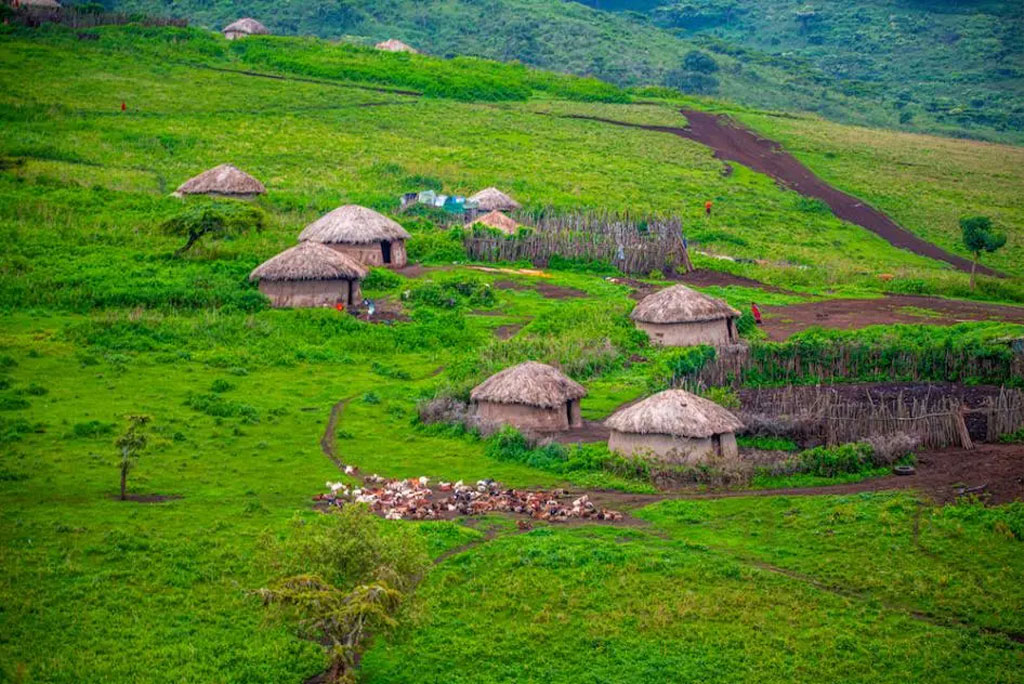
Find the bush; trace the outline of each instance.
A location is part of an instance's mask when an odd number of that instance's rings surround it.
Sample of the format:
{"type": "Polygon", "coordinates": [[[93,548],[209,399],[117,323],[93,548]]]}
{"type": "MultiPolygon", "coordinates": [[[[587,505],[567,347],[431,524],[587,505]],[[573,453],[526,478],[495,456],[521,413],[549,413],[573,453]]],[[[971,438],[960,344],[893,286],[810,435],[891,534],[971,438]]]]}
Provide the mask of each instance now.
{"type": "Polygon", "coordinates": [[[369,274],[362,282],[362,289],[383,292],[388,292],[396,290],[403,286],[407,281],[401,276],[386,268],[371,268],[369,274]]]}
{"type": "Polygon", "coordinates": [[[867,437],[863,441],[871,447],[873,455],[873,463],[877,466],[891,465],[910,456],[920,443],[920,438],[901,432],[888,435],[875,435],[867,437]]]}
{"type": "Polygon", "coordinates": [[[423,283],[416,286],[411,290],[410,299],[413,303],[423,306],[445,309],[460,308],[466,306],[487,308],[494,305],[496,300],[493,290],[488,283],[479,278],[469,275],[459,275],[436,281],[423,283]]]}
{"type": "Polygon", "coordinates": [[[161,227],[165,233],[186,238],[186,242],[175,254],[181,254],[187,251],[197,242],[207,235],[220,239],[229,239],[249,231],[261,231],[266,225],[266,216],[259,208],[243,201],[214,200],[210,201],[205,198],[196,198],[191,200],[179,214],[164,222],[161,227]]]}
{"type": "Polygon", "coordinates": [[[441,263],[466,262],[468,258],[462,242],[462,234],[460,230],[453,229],[446,231],[440,231],[420,232],[412,233],[411,238],[406,243],[408,259],[412,262],[441,263]]]}
{"type": "Polygon", "coordinates": [[[736,409],[740,408],[740,400],[735,391],[728,387],[709,387],[702,394],[703,397],[719,405],[729,409],[736,409]]]}
{"type": "Polygon", "coordinates": [[[115,427],[115,423],[106,423],[96,420],[91,420],[86,422],[81,422],[74,424],[70,432],[68,433],[70,437],[79,438],[92,438],[112,434],[115,427]]]}
{"type": "Polygon", "coordinates": [[[230,400],[216,394],[210,394],[190,393],[186,399],[185,405],[192,409],[211,416],[221,418],[238,418],[247,423],[255,423],[259,422],[258,412],[255,408],[247,404],[230,400]]]}
{"type": "Polygon", "coordinates": [[[801,472],[824,477],[834,477],[841,474],[850,473],[860,473],[870,469],[874,466],[873,449],[870,444],[862,442],[845,444],[833,447],[819,447],[801,452],[796,458],[798,466],[797,472],[801,472]]]}
{"type": "Polygon", "coordinates": [[[217,379],[211,384],[210,391],[216,393],[223,393],[232,390],[236,386],[224,379],[217,379]]]}
{"type": "Polygon", "coordinates": [[[719,67],[715,60],[709,54],[696,50],[692,50],[685,55],[683,65],[686,71],[708,74],[716,72],[719,67]]]}

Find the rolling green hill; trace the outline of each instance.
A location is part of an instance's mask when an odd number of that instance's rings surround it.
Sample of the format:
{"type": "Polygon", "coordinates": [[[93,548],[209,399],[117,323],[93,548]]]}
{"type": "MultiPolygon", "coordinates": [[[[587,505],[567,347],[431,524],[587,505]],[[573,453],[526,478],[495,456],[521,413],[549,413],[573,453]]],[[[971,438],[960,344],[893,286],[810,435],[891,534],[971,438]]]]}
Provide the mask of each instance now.
{"type": "Polygon", "coordinates": [[[836,121],[1020,142],[1024,128],[1024,12],[1019,3],[990,0],[967,5],[913,0],[874,0],[854,5],[833,0],[813,3],[742,0],[703,0],[689,3],[591,2],[599,9],[561,0],[388,0],[307,0],[285,3],[267,1],[206,3],[193,0],[106,0],[107,6],[162,15],[186,16],[199,25],[216,29],[243,15],[259,18],[275,33],[312,35],[368,43],[395,36],[435,56],[472,55],[524,63],[570,73],[592,75],[622,85],[670,85],[691,93],[711,93],[752,106],[816,112],[836,121]],[[712,58],[712,63],[691,57],[695,49],[712,58]]]}
{"type": "MultiPolygon", "coordinates": [[[[0,486],[0,682],[304,682],[324,671],[328,657],[291,615],[270,612],[257,592],[281,575],[275,545],[325,521],[310,501],[329,479],[357,483],[325,457],[325,446],[362,475],[472,482],[491,477],[513,488],[571,487],[630,496],[655,490],[635,467],[604,468],[599,443],[568,458],[492,453],[492,442],[449,426],[420,424],[418,401],[460,395],[493,371],[530,358],[559,365],[589,390],[581,409],[593,421],[657,386],[689,361],[690,351],[654,347],[630,322],[633,288],[666,286],[664,274],[642,274],[628,285],[606,264],[566,263],[543,272],[469,264],[457,231],[441,230],[429,216],[398,212],[398,194],[428,187],[459,194],[498,185],[532,209],[619,211],[678,215],[706,273],[724,269],[777,286],[718,285],[702,288],[737,306],[806,303],[903,291],[1022,302],[1022,148],[853,127],[658,91],[638,93],[599,81],[478,59],[395,54],[308,38],[268,37],[232,42],[206,30],[131,26],[0,28],[0,486]],[[724,165],[704,146],[669,133],[607,123],[679,127],[684,106],[726,112],[785,144],[819,174],[899,217],[907,229],[956,251],[959,214],[983,201],[1011,240],[990,262],[1011,276],[981,279],[969,294],[966,274],[900,249],[740,164],[724,165]],[[400,274],[375,269],[363,284],[365,295],[402,313],[398,321],[367,321],[333,309],[273,309],[247,276],[255,266],[293,244],[304,224],[346,202],[390,213],[410,231],[409,256],[422,266],[400,274]],[[177,254],[183,238],[168,233],[166,220],[197,208],[223,205],[260,211],[263,226],[177,254]],[[183,180],[227,161],[260,178],[269,192],[251,203],[171,196],[183,180]],[[129,413],[152,416],[149,445],[127,481],[132,500],[118,501],[117,437],[129,413]]],[[[632,681],[820,682],[841,672],[852,681],[1023,681],[1017,635],[1024,633],[1024,505],[932,505],[913,492],[865,492],[843,496],[737,498],[721,501],[663,501],[638,508],[630,526],[542,524],[527,533],[502,516],[427,522],[375,520],[368,534],[399,537],[433,560],[402,604],[395,631],[375,631],[358,676],[366,682],[519,682],[632,681]]],[[[1024,326],[986,320],[939,329],[921,308],[920,325],[875,326],[859,337],[865,358],[877,343],[893,360],[871,379],[890,379],[906,358],[1010,358],[1009,348],[984,342],[1024,332],[1024,326]]],[[[812,330],[790,348],[818,352],[828,332],[812,330]]],[[[347,581],[349,552],[330,549],[347,581]]]]}

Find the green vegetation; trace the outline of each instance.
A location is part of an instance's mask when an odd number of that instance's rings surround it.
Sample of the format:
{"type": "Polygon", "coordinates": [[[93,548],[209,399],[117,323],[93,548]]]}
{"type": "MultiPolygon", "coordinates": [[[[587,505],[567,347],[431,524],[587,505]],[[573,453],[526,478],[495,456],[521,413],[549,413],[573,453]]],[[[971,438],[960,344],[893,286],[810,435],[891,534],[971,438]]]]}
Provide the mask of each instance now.
{"type": "MultiPolygon", "coordinates": [[[[754,0],[701,0],[697,2],[587,0],[582,4],[552,0],[496,0],[485,7],[467,0],[398,1],[387,3],[353,0],[327,7],[309,2],[283,4],[258,0],[243,5],[182,0],[170,7],[159,0],[113,0],[107,5],[123,10],[184,16],[215,31],[242,16],[257,17],[275,33],[314,35],[368,46],[387,38],[398,38],[429,54],[451,58],[461,54],[522,63],[599,78],[623,86],[671,86],[692,94],[716,94],[750,106],[817,112],[836,121],[1019,141],[1024,122],[1020,93],[1024,75],[1020,67],[1019,8],[1013,1],[993,0],[962,6],[939,0],[924,1],[870,0],[851,6],[838,0],[776,5],[768,9],[754,0]]],[[[413,87],[454,92],[464,84],[455,65],[413,87]]],[[[515,92],[480,77],[480,86],[500,100],[515,92]]],[[[237,49],[262,51],[260,38],[237,49]]],[[[418,58],[396,55],[407,63],[418,58]]]]}
{"type": "Polygon", "coordinates": [[[992,253],[1002,248],[1006,242],[1006,235],[993,229],[991,219],[985,216],[972,216],[959,219],[964,247],[971,252],[974,258],[972,263],[970,287],[973,291],[975,284],[975,271],[980,259],[982,252],[992,253]]]}
{"type": "MultiPolygon", "coordinates": [[[[489,372],[529,358],[557,364],[588,387],[582,414],[594,420],[715,360],[711,349],[654,349],[629,321],[631,287],[613,281],[607,264],[561,261],[542,275],[468,265],[456,231],[442,231],[425,214],[397,214],[410,231],[409,255],[427,264],[415,277],[375,269],[364,284],[367,295],[405,314],[401,320],[371,324],[334,310],[274,310],[247,277],[254,266],[292,244],[303,224],[345,202],[395,213],[399,193],[427,187],[466,194],[496,184],[533,208],[679,213],[688,231],[702,225],[708,246],[772,264],[695,260],[785,286],[792,294],[743,287],[703,288],[738,305],[878,294],[903,282],[933,293],[967,288],[967,276],[889,246],[739,166],[728,176],[707,149],[674,136],[540,113],[610,115],[636,121],[667,120],[670,106],[630,103],[641,94],[514,65],[393,55],[299,39],[266,39],[235,45],[200,30],[138,27],[0,29],[0,349],[0,679],[15,681],[303,681],[336,664],[347,669],[365,645],[360,675],[368,681],[579,680],[579,674],[618,680],[690,679],[820,681],[839,671],[861,681],[1019,679],[1019,649],[1000,632],[1020,633],[1020,507],[923,508],[912,496],[664,502],[639,512],[652,526],[538,528],[520,535],[508,519],[473,521],[489,534],[453,523],[381,522],[349,509],[344,527],[310,507],[326,481],[357,482],[337,469],[324,450],[365,474],[470,481],[492,478],[514,488],[576,487],[630,492],[622,509],[661,482],[646,462],[624,462],[599,445],[537,448],[508,433],[489,441],[415,426],[419,401],[442,395],[462,397],[489,372]],[[202,238],[176,256],[188,234],[167,235],[164,224],[236,204],[169,197],[180,181],[229,160],[267,184],[268,195],[242,207],[263,229],[230,230],[231,239],[202,238]],[[146,450],[120,501],[112,467],[113,443],[126,415],[149,415],[146,450]],[[422,85],[433,68],[441,85],[424,98],[394,92],[422,85]],[[309,636],[328,626],[331,654],[309,636]],[[712,226],[702,219],[703,198],[716,201],[712,226]],[[403,595],[362,589],[383,580],[403,595]],[[335,406],[336,440],[324,431],[335,406]],[[849,587],[849,595],[820,590],[819,585],[849,587]],[[876,279],[882,269],[899,274],[888,284],[876,279]],[[520,326],[508,340],[495,334],[505,326],[520,326]],[[767,563],[814,580],[768,570],[767,563]],[[349,608],[368,617],[355,626],[349,608]]],[[[997,322],[943,328],[888,328],[849,333],[808,332],[788,346],[763,346],[765,383],[788,358],[834,364],[837,346],[853,347],[850,378],[903,373],[995,377],[1007,357],[988,341],[1020,330],[997,322]]],[[[978,297],[1014,300],[1018,283],[979,278],[978,297]]],[[[972,192],[991,179],[963,176],[972,192]]],[[[706,471],[672,474],[706,483],[706,471]]],[[[730,65],[715,58],[723,88],[730,65]]]]}

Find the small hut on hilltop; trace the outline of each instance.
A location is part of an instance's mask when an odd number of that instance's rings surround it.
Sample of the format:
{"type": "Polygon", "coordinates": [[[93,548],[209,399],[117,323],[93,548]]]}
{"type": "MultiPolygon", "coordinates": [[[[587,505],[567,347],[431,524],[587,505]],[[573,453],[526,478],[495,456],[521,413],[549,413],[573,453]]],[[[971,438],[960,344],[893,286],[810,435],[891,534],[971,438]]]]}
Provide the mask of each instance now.
{"type": "Polygon", "coordinates": [[[723,346],[737,342],[738,338],[735,323],[740,313],[724,302],[691,289],[683,285],[675,285],[645,297],[634,309],[630,316],[639,328],[647,332],[653,344],[668,346],[686,346],[704,344],[723,346]]]}
{"type": "Polygon", "coordinates": [[[478,416],[487,421],[510,424],[519,428],[540,431],[561,431],[582,425],[580,399],[587,394],[585,388],[551,366],[533,361],[528,361],[496,373],[472,390],[471,398],[478,416]]]}
{"type": "Polygon", "coordinates": [[[470,222],[470,226],[478,223],[497,230],[508,235],[515,235],[520,225],[516,221],[497,210],[494,210],[470,222]]]}
{"type": "Polygon", "coordinates": [[[241,199],[252,199],[259,195],[266,193],[266,189],[262,183],[250,175],[230,164],[221,164],[190,179],[178,187],[174,195],[178,196],[201,194],[241,199]]]}
{"type": "Polygon", "coordinates": [[[367,269],[347,256],[317,242],[303,242],[298,245],[276,255],[253,270],[249,276],[250,280],[259,280],[259,290],[268,297],[274,307],[332,307],[339,303],[349,307],[361,302],[360,282],[367,274],[367,269]]]}
{"type": "Polygon", "coordinates": [[[249,17],[245,17],[234,22],[223,28],[222,32],[228,40],[232,40],[252,35],[269,35],[270,31],[260,22],[249,17]]]}
{"type": "Polygon", "coordinates": [[[668,463],[687,465],[702,463],[710,456],[734,457],[738,454],[735,433],[744,426],[732,413],[711,401],[682,390],[666,390],[618,411],[604,422],[611,431],[608,444],[610,450],[627,455],[652,455],[668,463]]]}
{"type": "Polygon", "coordinates": [[[415,54],[419,54],[417,50],[402,41],[393,38],[377,43],[374,48],[382,51],[395,52],[403,52],[415,54]]]}
{"type": "Polygon", "coordinates": [[[503,212],[512,211],[521,208],[521,204],[517,202],[508,195],[494,187],[489,187],[471,196],[469,199],[477,202],[479,210],[487,212],[496,211],[503,212]]]}
{"type": "Polygon", "coordinates": [[[402,226],[393,220],[373,210],[356,205],[345,205],[330,212],[306,227],[299,235],[299,240],[322,243],[350,257],[364,265],[400,268],[407,264],[405,242],[410,236],[402,226]]]}

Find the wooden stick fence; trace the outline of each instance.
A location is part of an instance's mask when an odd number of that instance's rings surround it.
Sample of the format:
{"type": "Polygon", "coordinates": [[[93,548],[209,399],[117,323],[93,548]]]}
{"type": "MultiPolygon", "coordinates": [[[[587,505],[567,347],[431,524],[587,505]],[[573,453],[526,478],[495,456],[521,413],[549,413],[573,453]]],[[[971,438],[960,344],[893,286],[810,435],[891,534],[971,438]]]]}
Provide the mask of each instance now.
{"type": "Polygon", "coordinates": [[[534,214],[519,212],[513,216],[532,230],[527,235],[502,237],[471,232],[465,237],[464,244],[469,258],[480,261],[528,261],[538,266],[546,266],[551,258],[556,255],[569,260],[606,262],[626,273],[670,272],[680,265],[692,268],[682,240],[681,223],[678,217],[666,218],[595,212],[585,212],[555,214],[547,211],[534,214]]]}
{"type": "Polygon", "coordinates": [[[980,406],[968,409],[958,397],[940,396],[908,399],[902,392],[890,398],[873,397],[866,391],[865,401],[844,400],[836,389],[824,387],[790,387],[765,395],[764,400],[748,402],[744,410],[800,419],[799,424],[817,426],[818,437],[830,446],[859,440],[872,436],[884,436],[903,433],[916,437],[922,446],[933,448],[957,445],[969,450],[974,446],[966,421],[966,414],[979,414],[985,425],[985,442],[996,442],[1001,435],[1014,432],[1024,427],[1024,392],[1002,388],[997,396],[986,397],[980,406]]]}

